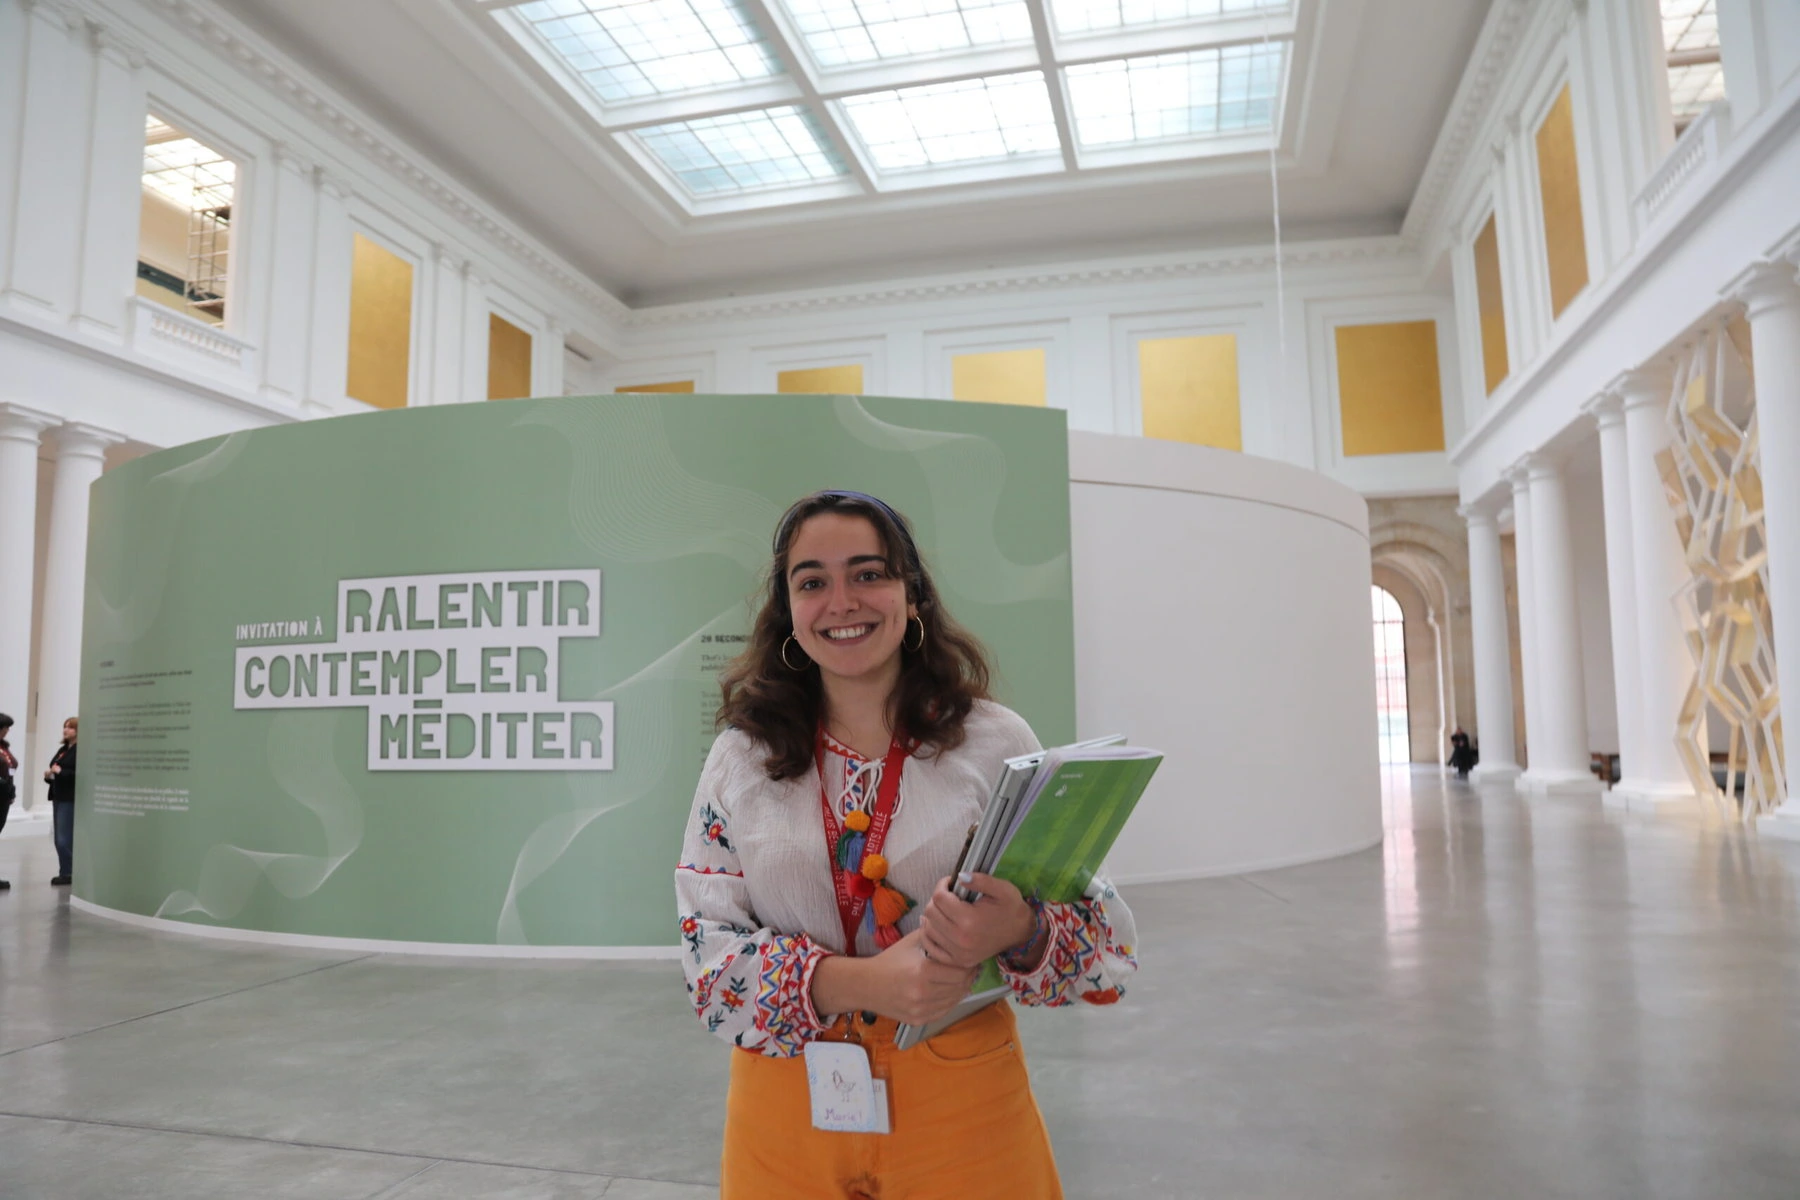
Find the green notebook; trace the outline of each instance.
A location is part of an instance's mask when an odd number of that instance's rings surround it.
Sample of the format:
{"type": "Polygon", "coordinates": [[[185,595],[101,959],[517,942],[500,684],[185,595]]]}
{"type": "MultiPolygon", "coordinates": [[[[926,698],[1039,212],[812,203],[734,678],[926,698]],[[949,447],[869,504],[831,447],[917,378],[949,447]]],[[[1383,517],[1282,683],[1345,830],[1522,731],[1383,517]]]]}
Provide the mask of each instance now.
{"type": "MultiPolygon", "coordinates": [[[[1049,902],[1068,902],[1081,898],[1164,757],[1158,751],[1118,744],[1118,738],[1067,746],[1007,760],[980,823],[971,831],[970,844],[956,870],[988,873],[1011,882],[1027,895],[1049,902]]],[[[969,997],[943,1018],[926,1026],[900,1025],[895,1045],[905,1050],[1007,994],[1008,990],[995,961],[983,965],[969,997]]],[[[966,899],[972,894],[958,886],[956,893],[966,899]]]]}

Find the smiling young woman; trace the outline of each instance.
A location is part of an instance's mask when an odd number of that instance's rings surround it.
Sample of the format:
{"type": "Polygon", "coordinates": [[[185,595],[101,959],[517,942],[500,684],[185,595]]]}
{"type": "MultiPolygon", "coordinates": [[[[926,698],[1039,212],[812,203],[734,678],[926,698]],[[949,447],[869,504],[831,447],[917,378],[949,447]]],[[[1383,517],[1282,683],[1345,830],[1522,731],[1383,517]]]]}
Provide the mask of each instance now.
{"type": "Polygon", "coordinates": [[[1077,904],[1038,903],[1002,880],[974,874],[975,902],[958,900],[948,878],[1004,759],[1039,748],[1025,721],[987,697],[989,670],[981,645],[946,612],[903,516],[863,493],[831,491],[805,497],[790,508],[776,530],[768,584],[747,648],[722,678],[721,732],[704,768],[675,878],[689,994],[705,1027],[734,1046],[722,1168],[722,1200],[775,1196],[985,1197],[1045,1200],[1062,1195],[1049,1142],[1029,1086],[1009,1005],[997,1003],[906,1052],[892,1046],[897,1023],[930,1023],[967,994],[977,966],[996,956],[1015,999],[1026,1004],[1111,1003],[1135,968],[1131,914],[1103,879],[1077,904]],[[891,1132],[837,1132],[814,1127],[804,1054],[810,1042],[856,1047],[856,1065],[887,1089],[879,1101],[891,1132]]]}

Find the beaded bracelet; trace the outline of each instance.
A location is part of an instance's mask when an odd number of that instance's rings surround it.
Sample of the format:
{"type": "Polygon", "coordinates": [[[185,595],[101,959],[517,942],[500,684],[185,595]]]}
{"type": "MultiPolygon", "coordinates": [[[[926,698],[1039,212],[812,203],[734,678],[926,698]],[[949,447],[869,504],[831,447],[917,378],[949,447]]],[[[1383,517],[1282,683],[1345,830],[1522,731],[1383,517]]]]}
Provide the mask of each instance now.
{"type": "Polygon", "coordinates": [[[999,956],[1001,965],[1017,974],[1024,974],[1032,969],[1031,953],[1045,936],[1046,930],[1042,902],[1035,897],[1027,897],[1026,902],[1033,909],[1034,927],[1032,934],[1023,942],[1002,952],[999,956]]]}

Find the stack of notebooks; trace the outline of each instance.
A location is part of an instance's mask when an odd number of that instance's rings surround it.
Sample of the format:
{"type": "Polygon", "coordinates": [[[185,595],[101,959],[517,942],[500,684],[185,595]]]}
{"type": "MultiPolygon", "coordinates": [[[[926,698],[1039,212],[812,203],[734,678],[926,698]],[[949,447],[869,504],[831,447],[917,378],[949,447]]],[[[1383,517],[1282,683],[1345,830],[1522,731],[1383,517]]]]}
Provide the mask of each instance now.
{"type": "MultiPolygon", "coordinates": [[[[979,823],[974,828],[957,870],[992,874],[1017,886],[1024,895],[1051,903],[1080,900],[1163,758],[1159,751],[1123,745],[1123,737],[1112,736],[1007,759],[979,823]]],[[[991,961],[983,965],[969,997],[944,1017],[925,1026],[901,1025],[896,1033],[896,1046],[907,1049],[1009,993],[996,964],[991,961]]],[[[964,900],[973,899],[972,891],[958,885],[955,893],[964,900]]]]}

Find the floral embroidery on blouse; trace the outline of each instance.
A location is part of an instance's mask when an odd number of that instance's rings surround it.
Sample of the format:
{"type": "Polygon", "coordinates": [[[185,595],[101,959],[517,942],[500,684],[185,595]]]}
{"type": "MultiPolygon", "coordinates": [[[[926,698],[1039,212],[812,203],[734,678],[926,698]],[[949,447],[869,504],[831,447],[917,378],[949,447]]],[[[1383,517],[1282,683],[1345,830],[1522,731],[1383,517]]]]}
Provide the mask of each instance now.
{"type": "Polygon", "coordinates": [[[698,817],[702,842],[707,845],[716,846],[728,852],[735,852],[726,834],[726,821],[710,804],[705,804],[699,810],[698,817]]]}
{"type": "Polygon", "coordinates": [[[1134,952],[1135,930],[1128,911],[1121,905],[1108,906],[1106,901],[1118,897],[1111,884],[1096,878],[1084,899],[1066,903],[1043,903],[1042,912],[1049,938],[1043,960],[1034,971],[1023,973],[1001,969],[1016,999],[1027,1005],[1062,1006],[1079,999],[1097,1005],[1113,1004],[1125,994],[1125,980],[1138,968],[1134,952]]]}

